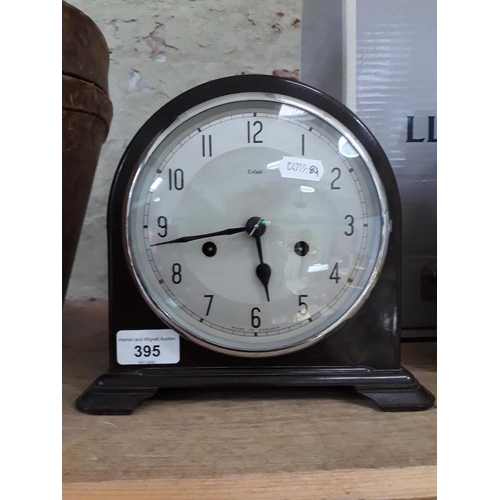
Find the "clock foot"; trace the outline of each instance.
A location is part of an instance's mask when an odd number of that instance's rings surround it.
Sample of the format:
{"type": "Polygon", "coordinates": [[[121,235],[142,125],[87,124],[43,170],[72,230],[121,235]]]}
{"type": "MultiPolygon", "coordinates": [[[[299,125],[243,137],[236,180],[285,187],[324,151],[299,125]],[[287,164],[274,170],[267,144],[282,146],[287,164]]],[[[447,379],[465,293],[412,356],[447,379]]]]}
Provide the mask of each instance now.
{"type": "Polygon", "coordinates": [[[415,385],[409,388],[399,387],[372,387],[354,386],[358,393],[372,400],[381,410],[394,412],[403,411],[421,411],[429,409],[433,407],[435,402],[435,397],[415,380],[415,385]]]}
{"type": "Polygon", "coordinates": [[[105,374],[100,377],[77,399],[76,404],[77,408],[83,412],[90,414],[101,415],[129,415],[134,411],[139,404],[155,395],[158,389],[155,387],[142,387],[134,385],[129,386],[125,385],[118,387],[113,381],[113,375],[105,374]]]}

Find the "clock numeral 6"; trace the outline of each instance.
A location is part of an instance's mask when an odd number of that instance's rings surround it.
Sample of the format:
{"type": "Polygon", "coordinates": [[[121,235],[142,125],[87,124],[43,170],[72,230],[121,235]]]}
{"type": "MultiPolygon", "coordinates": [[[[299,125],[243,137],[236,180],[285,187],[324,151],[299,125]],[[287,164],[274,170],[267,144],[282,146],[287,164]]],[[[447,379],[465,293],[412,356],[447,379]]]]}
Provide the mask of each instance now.
{"type": "Polygon", "coordinates": [[[172,279],[173,283],[177,284],[181,283],[182,279],[182,275],[181,274],[182,268],[180,264],[175,262],[172,266],[172,279]]]}
{"type": "Polygon", "coordinates": [[[255,307],[254,307],[251,312],[252,316],[251,317],[251,323],[253,328],[259,328],[261,324],[261,320],[260,317],[255,314],[261,312],[259,308],[255,307]]]}

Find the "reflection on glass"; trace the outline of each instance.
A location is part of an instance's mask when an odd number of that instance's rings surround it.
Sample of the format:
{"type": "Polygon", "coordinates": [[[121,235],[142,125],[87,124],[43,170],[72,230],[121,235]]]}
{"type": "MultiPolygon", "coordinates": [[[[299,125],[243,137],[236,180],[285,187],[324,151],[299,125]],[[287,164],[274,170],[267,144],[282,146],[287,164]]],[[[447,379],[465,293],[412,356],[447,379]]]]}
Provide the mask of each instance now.
{"type": "Polygon", "coordinates": [[[161,183],[163,179],[160,177],[158,177],[153,183],[151,186],[150,190],[153,191],[158,188],[158,187],[161,183]]]}
{"type": "Polygon", "coordinates": [[[309,266],[307,272],[310,273],[325,271],[327,271],[330,269],[329,268],[328,264],[324,264],[318,263],[311,266],[309,266]]]}
{"type": "Polygon", "coordinates": [[[270,170],[278,169],[280,165],[281,161],[282,160],[278,161],[277,161],[270,163],[267,164],[267,169],[270,170]]]}
{"type": "Polygon", "coordinates": [[[308,113],[304,110],[294,106],[291,106],[284,104],[280,106],[279,117],[282,118],[298,118],[305,117],[308,113]]]}
{"type": "Polygon", "coordinates": [[[347,140],[347,139],[343,136],[339,138],[338,144],[340,152],[342,155],[348,158],[354,158],[359,156],[358,152],[355,149],[347,140]]]}

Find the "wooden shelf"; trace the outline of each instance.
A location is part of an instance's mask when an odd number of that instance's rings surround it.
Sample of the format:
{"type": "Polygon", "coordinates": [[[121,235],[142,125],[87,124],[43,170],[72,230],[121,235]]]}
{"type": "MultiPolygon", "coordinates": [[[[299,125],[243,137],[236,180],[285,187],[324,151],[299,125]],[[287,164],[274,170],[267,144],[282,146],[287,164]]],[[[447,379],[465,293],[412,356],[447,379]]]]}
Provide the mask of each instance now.
{"type": "MultiPolygon", "coordinates": [[[[419,499],[436,497],[436,410],[408,413],[382,413],[352,391],[327,388],[175,391],[144,403],[130,416],[93,416],[80,413],[75,407],[75,400],[95,378],[107,369],[107,303],[98,301],[81,304],[66,303],[63,316],[63,490],[65,499],[137,498],[194,500],[263,498],[295,500],[323,498],[334,499],[419,499]]],[[[436,395],[436,345],[432,343],[409,343],[403,345],[403,365],[414,373],[421,383],[436,395]]]]}

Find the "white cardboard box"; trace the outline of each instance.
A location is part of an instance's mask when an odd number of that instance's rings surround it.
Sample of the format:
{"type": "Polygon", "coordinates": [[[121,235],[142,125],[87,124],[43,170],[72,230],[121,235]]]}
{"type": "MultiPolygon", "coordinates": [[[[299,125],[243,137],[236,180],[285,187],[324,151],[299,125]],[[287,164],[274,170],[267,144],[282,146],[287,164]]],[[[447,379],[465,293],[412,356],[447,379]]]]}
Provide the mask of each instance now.
{"type": "Polygon", "coordinates": [[[300,80],[316,87],[340,100],[356,113],[374,134],[382,145],[394,169],[401,196],[403,209],[403,269],[402,324],[404,329],[421,329],[424,335],[436,327],[436,305],[420,299],[420,271],[423,265],[436,259],[437,205],[437,163],[436,159],[437,141],[437,0],[304,0],[300,80]]]}

